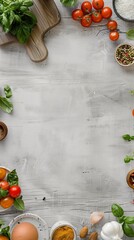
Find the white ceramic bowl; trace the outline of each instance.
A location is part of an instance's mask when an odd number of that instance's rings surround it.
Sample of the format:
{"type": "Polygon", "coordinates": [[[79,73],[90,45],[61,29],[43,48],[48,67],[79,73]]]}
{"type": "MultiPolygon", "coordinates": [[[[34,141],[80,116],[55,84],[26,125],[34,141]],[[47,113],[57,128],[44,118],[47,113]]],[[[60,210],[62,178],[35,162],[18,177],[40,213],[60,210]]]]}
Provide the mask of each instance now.
{"type": "MultiPolygon", "coordinates": [[[[2,168],[6,170],[7,172],[7,174],[11,171],[10,169],[4,166],[0,166],[0,168],[2,168]]],[[[3,212],[8,210],[12,207],[8,208],[5,209],[0,206],[0,212],[3,212]]],[[[6,176],[7,176],[8,175],[6,175],[6,176]]],[[[6,177],[5,178],[6,180],[6,177]]]]}
{"type": "Polygon", "coordinates": [[[119,62],[117,58],[117,51],[121,46],[126,45],[130,46],[130,47],[134,48],[134,46],[128,43],[125,43],[121,44],[116,47],[115,54],[115,59],[120,66],[127,67],[132,66],[134,63],[134,59],[132,63],[126,65],[122,63],[119,62]]]}
{"type": "Polygon", "coordinates": [[[54,232],[60,227],[67,226],[71,227],[74,232],[74,240],[76,240],[77,239],[76,230],[74,226],[70,223],[66,221],[62,220],[64,221],[59,221],[55,223],[52,227],[50,231],[50,240],[52,240],[54,232]]]}
{"type": "Polygon", "coordinates": [[[49,235],[48,226],[46,222],[40,217],[37,215],[30,213],[25,213],[20,215],[19,215],[12,220],[9,224],[10,228],[10,232],[12,235],[12,231],[16,224],[18,224],[22,222],[28,222],[32,224],[37,228],[38,232],[39,235],[38,240],[47,240],[49,239],[49,235]]]}

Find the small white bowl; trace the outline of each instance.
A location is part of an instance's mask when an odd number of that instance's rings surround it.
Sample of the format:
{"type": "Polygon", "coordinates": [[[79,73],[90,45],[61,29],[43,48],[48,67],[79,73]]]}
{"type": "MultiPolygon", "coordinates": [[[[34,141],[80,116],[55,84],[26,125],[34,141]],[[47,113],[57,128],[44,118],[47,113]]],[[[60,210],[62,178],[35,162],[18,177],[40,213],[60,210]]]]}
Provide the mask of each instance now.
{"type": "MultiPolygon", "coordinates": [[[[0,168],[2,168],[6,170],[7,172],[6,177],[8,173],[12,171],[8,168],[4,166],[0,166],[0,168]]],[[[0,212],[3,212],[9,210],[12,206],[8,208],[5,208],[5,209],[0,206],[0,212]]],[[[6,178],[5,176],[5,178],[4,181],[6,178]]]]}
{"type": "Polygon", "coordinates": [[[67,226],[71,227],[74,233],[74,240],[76,240],[77,239],[76,230],[74,226],[70,223],[66,221],[62,220],[64,221],[59,221],[55,223],[52,227],[50,231],[50,240],[52,240],[54,232],[60,227],[67,226]]]}
{"type": "Polygon", "coordinates": [[[117,63],[121,66],[126,67],[132,66],[134,63],[134,59],[132,63],[126,65],[122,63],[119,62],[116,55],[117,53],[117,51],[121,46],[126,45],[130,46],[130,47],[134,48],[134,46],[128,43],[125,43],[121,44],[116,47],[115,54],[115,59],[117,63]]]}
{"type": "Polygon", "coordinates": [[[30,213],[25,213],[20,215],[19,215],[12,220],[9,224],[10,228],[10,233],[12,233],[12,231],[16,224],[18,224],[22,222],[28,222],[32,224],[37,228],[39,237],[38,236],[38,240],[47,240],[49,239],[49,235],[48,226],[46,222],[40,217],[37,215],[30,213]]]}

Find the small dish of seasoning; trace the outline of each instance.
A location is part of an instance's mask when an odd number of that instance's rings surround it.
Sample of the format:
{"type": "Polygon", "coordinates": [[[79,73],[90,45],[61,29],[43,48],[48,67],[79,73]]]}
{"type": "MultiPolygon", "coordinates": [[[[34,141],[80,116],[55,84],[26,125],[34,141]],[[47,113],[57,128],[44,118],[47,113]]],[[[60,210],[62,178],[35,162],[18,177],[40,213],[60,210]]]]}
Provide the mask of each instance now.
{"type": "Polygon", "coordinates": [[[113,7],[114,11],[119,18],[127,22],[134,22],[134,0],[113,0],[113,7]]]}
{"type": "Polygon", "coordinates": [[[76,231],[72,224],[68,223],[70,222],[64,221],[58,221],[60,222],[56,222],[52,227],[50,233],[50,240],[76,240],[76,231]]]}
{"type": "Polygon", "coordinates": [[[122,66],[131,66],[134,62],[134,46],[130,45],[131,44],[123,43],[125,44],[121,44],[116,48],[115,53],[115,58],[119,65],[120,64],[122,66]]]}
{"type": "Polygon", "coordinates": [[[134,169],[133,169],[129,172],[128,173],[126,178],[127,184],[128,184],[130,188],[134,189],[134,169]]]}
{"type": "Polygon", "coordinates": [[[0,122],[0,141],[2,141],[6,136],[8,132],[8,129],[6,125],[4,124],[6,123],[0,122]]]}

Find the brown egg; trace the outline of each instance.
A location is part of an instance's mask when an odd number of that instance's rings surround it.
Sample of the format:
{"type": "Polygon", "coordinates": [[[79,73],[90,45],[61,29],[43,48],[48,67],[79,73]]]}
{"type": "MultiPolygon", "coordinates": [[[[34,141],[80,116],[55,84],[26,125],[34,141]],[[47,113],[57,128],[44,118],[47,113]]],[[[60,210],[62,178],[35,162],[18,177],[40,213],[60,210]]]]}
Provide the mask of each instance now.
{"type": "Polygon", "coordinates": [[[32,224],[28,222],[23,222],[21,223],[16,225],[13,229],[11,236],[11,240],[38,240],[38,232],[36,227],[32,224]]]}

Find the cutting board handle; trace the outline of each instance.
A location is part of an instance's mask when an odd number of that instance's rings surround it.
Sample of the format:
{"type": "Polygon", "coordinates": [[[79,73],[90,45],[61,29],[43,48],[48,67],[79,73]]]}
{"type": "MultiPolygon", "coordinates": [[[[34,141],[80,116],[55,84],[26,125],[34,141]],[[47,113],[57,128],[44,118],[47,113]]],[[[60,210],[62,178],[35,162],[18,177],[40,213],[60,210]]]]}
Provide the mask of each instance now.
{"type": "Polygon", "coordinates": [[[36,28],[31,34],[30,38],[26,45],[26,49],[28,54],[32,61],[36,62],[40,62],[46,59],[48,54],[48,51],[45,45],[43,40],[43,36],[38,27],[39,26],[34,27],[36,28]]]}

